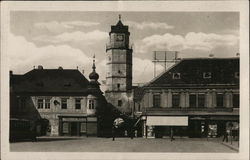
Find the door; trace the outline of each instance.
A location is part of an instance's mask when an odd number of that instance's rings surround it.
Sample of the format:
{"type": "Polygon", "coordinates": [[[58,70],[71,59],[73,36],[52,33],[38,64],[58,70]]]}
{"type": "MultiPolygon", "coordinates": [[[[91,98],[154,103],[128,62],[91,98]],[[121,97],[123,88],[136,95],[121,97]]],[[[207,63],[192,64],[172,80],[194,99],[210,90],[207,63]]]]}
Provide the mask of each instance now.
{"type": "Polygon", "coordinates": [[[78,131],[77,122],[71,122],[71,136],[77,136],[78,135],[78,131]]]}

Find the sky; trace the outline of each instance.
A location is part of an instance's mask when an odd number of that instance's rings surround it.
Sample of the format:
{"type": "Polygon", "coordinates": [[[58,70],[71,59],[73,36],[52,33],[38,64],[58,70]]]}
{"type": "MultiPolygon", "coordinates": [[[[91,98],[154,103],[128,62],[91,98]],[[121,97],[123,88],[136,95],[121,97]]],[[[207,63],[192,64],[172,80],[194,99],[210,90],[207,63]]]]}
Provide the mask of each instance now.
{"type": "MultiPolygon", "coordinates": [[[[178,51],[178,58],[189,58],[208,57],[212,54],[216,57],[235,57],[239,50],[239,12],[105,12],[53,11],[12,11],[10,18],[10,33],[8,39],[9,45],[8,55],[10,67],[14,74],[23,74],[33,69],[34,66],[42,65],[44,69],[55,69],[60,66],[66,69],[79,69],[87,78],[91,71],[93,55],[96,57],[96,70],[100,76],[99,83],[105,81],[105,67],[106,46],[109,37],[110,27],[118,22],[118,15],[121,14],[121,19],[124,25],[128,25],[130,33],[130,43],[133,47],[133,83],[144,83],[153,79],[154,75],[154,65],[152,61],[154,51],[178,51]]],[[[161,64],[157,64],[156,70],[158,74],[165,70],[161,64]]]]}

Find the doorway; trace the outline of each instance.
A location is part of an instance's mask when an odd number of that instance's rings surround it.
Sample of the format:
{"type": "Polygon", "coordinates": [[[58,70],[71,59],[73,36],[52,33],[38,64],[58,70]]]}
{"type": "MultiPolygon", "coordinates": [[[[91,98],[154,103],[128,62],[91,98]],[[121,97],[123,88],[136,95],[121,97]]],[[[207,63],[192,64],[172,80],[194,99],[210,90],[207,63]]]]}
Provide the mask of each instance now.
{"type": "Polygon", "coordinates": [[[78,126],[77,128],[78,123],[76,122],[71,122],[71,136],[77,136],[78,134],[78,126]]]}

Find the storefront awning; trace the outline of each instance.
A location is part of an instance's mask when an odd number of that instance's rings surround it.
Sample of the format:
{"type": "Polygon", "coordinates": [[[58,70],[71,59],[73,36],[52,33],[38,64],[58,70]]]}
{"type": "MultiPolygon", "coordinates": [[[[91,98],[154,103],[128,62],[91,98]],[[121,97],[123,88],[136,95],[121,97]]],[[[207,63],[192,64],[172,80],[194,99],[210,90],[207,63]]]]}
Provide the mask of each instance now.
{"type": "Polygon", "coordinates": [[[188,116],[147,116],[146,125],[149,126],[188,126],[188,116]]]}

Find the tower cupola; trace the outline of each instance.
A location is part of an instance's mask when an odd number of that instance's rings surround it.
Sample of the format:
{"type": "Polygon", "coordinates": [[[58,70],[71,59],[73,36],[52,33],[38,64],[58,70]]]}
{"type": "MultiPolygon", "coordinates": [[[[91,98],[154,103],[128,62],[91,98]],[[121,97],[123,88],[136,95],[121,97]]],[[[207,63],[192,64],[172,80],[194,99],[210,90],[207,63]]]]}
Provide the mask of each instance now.
{"type": "Polygon", "coordinates": [[[95,68],[96,70],[95,61],[95,54],[93,57],[93,64],[92,68],[93,70],[89,75],[89,79],[92,81],[98,81],[99,77],[99,75],[100,74],[96,73],[95,68]]]}

